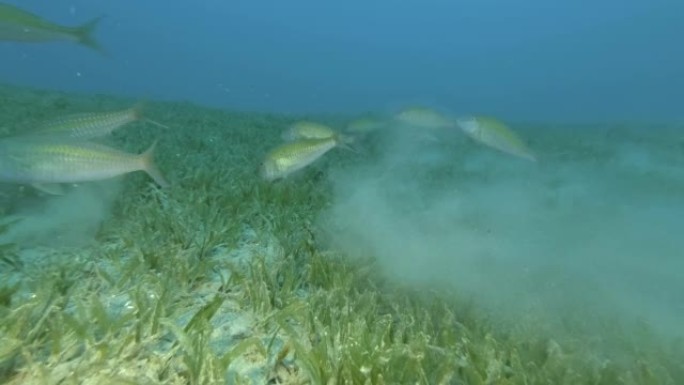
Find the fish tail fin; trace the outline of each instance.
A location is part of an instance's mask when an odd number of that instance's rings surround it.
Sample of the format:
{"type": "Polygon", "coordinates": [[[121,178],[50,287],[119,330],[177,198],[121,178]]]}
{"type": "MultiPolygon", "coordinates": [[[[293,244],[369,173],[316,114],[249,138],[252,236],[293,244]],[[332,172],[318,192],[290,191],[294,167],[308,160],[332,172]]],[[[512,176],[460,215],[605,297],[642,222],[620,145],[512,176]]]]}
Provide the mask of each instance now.
{"type": "Polygon", "coordinates": [[[142,168],[161,188],[167,187],[170,185],[158,168],[154,160],[154,155],[158,140],[155,140],[149,148],[141,154],[139,155],[142,163],[142,168]]]}
{"type": "Polygon", "coordinates": [[[77,39],[78,43],[95,50],[103,54],[107,54],[103,48],[98,41],[94,36],[94,32],[100,22],[104,16],[99,16],[79,26],[74,29],[74,33],[77,39]]]}
{"type": "Polygon", "coordinates": [[[146,101],[138,101],[131,109],[133,116],[134,121],[140,120],[164,129],[169,129],[168,126],[153,120],[146,117],[144,111],[146,105],[146,101]]]}

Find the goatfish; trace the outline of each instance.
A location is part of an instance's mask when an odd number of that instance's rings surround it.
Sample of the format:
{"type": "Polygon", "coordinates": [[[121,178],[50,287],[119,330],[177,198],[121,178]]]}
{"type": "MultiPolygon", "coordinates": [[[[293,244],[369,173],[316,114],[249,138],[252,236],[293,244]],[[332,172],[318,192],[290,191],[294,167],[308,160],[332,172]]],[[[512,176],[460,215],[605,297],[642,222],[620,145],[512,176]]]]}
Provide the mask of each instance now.
{"type": "Polygon", "coordinates": [[[386,125],[386,122],[378,118],[370,117],[362,117],[352,121],[347,125],[346,130],[347,132],[357,134],[363,135],[378,130],[382,128],[386,125]]]}
{"type": "Polygon", "coordinates": [[[308,121],[300,121],[293,124],[286,130],[282,133],[281,138],[285,141],[290,142],[302,139],[323,139],[332,137],[336,135],[336,133],[334,129],[326,125],[319,123],[308,121]]]}
{"type": "Polygon", "coordinates": [[[60,25],[49,21],[38,16],[9,4],[0,3],[0,40],[26,42],[67,41],[72,41],[92,49],[103,52],[102,48],[92,35],[102,17],[95,18],[79,26],[72,27],[60,25]]]}
{"type": "Polygon", "coordinates": [[[318,139],[337,138],[341,143],[346,144],[353,142],[353,137],[341,134],[332,128],[326,125],[309,121],[299,121],[292,125],[282,133],[281,138],[287,142],[292,142],[303,139],[318,139]]]}
{"type": "Polygon", "coordinates": [[[0,182],[30,184],[39,189],[51,193],[53,189],[45,187],[53,184],[68,183],[78,183],[108,179],[135,171],[145,171],[160,187],[167,187],[169,184],[155,165],[153,158],[156,141],[145,151],[140,154],[130,154],[96,143],[84,141],[62,140],[22,137],[16,137],[0,140],[0,182]]]}
{"type": "Polygon", "coordinates": [[[414,106],[410,107],[407,107],[399,111],[394,117],[396,121],[407,125],[421,128],[434,129],[450,128],[455,126],[455,122],[439,112],[429,108],[420,106],[414,106]]]}
{"type": "Polygon", "coordinates": [[[260,168],[260,174],[262,178],[268,181],[284,178],[294,172],[304,168],[318,159],[333,148],[342,144],[337,136],[318,139],[306,139],[282,144],[269,152],[265,157],[260,168]]]}
{"type": "Polygon", "coordinates": [[[60,137],[83,140],[95,138],[107,135],[119,128],[130,123],[141,120],[155,125],[162,128],[168,129],[167,126],[152,120],[143,117],[141,104],[125,110],[106,112],[78,113],[57,117],[40,123],[36,129],[29,133],[31,135],[60,137]]]}
{"type": "Polygon", "coordinates": [[[517,134],[501,121],[491,117],[469,117],[465,118],[460,118],[456,120],[457,124],[465,134],[471,137],[475,141],[511,155],[517,156],[532,161],[536,161],[536,157],[527,145],[517,134]]]}

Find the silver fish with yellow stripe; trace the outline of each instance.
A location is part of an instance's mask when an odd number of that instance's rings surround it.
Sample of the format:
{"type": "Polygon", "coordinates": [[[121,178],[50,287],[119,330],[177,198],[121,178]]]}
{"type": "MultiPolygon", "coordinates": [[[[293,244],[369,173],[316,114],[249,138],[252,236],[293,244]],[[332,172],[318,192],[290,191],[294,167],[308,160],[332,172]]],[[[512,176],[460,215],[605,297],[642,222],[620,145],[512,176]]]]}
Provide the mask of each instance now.
{"type": "Polygon", "coordinates": [[[290,126],[289,128],[282,133],[281,138],[285,141],[289,142],[304,139],[323,139],[332,137],[337,134],[334,129],[324,124],[310,121],[298,121],[290,126]]]}
{"type": "Polygon", "coordinates": [[[505,124],[497,119],[490,117],[481,116],[479,117],[470,117],[460,118],[456,120],[457,124],[463,132],[477,142],[488,146],[509,154],[532,161],[536,161],[536,156],[524,141],[511,129],[505,124]]]}
{"type": "Polygon", "coordinates": [[[158,169],[154,161],[154,150],[156,146],[156,141],[145,151],[140,154],[132,154],[120,151],[101,144],[83,141],[61,140],[25,137],[17,137],[0,140],[0,182],[28,184],[39,186],[45,184],[74,183],[102,180],[137,171],[145,171],[161,188],[170,185],[158,169]]]}
{"type": "Polygon", "coordinates": [[[441,129],[454,127],[455,123],[452,119],[434,109],[422,106],[411,106],[402,109],[394,116],[395,120],[401,123],[419,128],[434,129],[441,129]]]}
{"type": "Polygon", "coordinates": [[[96,18],[82,25],[73,27],[56,24],[22,9],[9,4],[0,3],[0,40],[28,42],[67,41],[72,41],[103,53],[104,52],[98,42],[93,38],[93,32],[102,17],[96,18]]]}
{"type": "Polygon", "coordinates": [[[346,131],[350,133],[360,135],[364,135],[378,130],[386,127],[387,121],[380,118],[374,117],[361,117],[352,121],[347,124],[346,131]]]}
{"type": "Polygon", "coordinates": [[[281,138],[287,142],[291,142],[306,139],[319,139],[336,138],[340,143],[345,145],[353,143],[354,140],[352,136],[339,133],[334,129],[324,124],[308,121],[300,121],[295,123],[282,133],[281,138]]]}
{"type": "Polygon", "coordinates": [[[91,139],[107,135],[123,126],[133,122],[142,120],[155,125],[166,129],[168,127],[162,124],[143,117],[142,108],[140,104],[131,108],[116,111],[98,112],[79,113],[61,116],[47,120],[39,124],[37,128],[29,133],[30,135],[41,136],[63,137],[73,139],[91,139]]]}
{"type": "Polygon", "coordinates": [[[260,172],[261,177],[268,181],[284,178],[293,173],[308,166],[332,149],[343,144],[338,137],[331,137],[320,139],[305,139],[293,142],[285,143],[270,151],[266,156],[261,165],[260,172]]]}

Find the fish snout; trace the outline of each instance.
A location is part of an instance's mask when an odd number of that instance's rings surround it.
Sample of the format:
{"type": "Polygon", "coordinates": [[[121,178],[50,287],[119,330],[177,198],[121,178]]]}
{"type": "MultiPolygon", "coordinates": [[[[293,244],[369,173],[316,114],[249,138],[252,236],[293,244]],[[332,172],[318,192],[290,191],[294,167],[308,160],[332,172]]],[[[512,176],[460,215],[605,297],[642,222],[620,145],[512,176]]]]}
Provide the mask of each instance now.
{"type": "Polygon", "coordinates": [[[269,182],[274,180],[278,178],[278,173],[274,163],[268,160],[264,160],[260,165],[258,170],[259,176],[262,179],[269,182]]]}
{"type": "Polygon", "coordinates": [[[455,120],[455,125],[459,127],[462,131],[468,134],[475,134],[478,129],[478,124],[476,118],[472,118],[468,117],[470,118],[459,118],[455,120]]]}

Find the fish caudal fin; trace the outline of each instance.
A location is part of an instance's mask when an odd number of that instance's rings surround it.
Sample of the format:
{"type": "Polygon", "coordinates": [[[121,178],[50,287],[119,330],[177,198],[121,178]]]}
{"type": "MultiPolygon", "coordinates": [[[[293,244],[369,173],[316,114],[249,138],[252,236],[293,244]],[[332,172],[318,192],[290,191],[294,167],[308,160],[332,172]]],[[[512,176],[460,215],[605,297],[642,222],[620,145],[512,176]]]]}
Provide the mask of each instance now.
{"type": "Polygon", "coordinates": [[[103,17],[104,16],[99,16],[80,26],[74,29],[74,33],[77,39],[78,43],[101,53],[102,54],[106,54],[104,49],[94,37],[94,32],[103,17]]]}
{"type": "Polygon", "coordinates": [[[140,154],[140,158],[142,163],[142,168],[161,188],[167,187],[170,185],[163,175],[157,167],[154,158],[154,154],[156,146],[158,141],[156,139],[151,146],[144,152],[140,154]]]}

